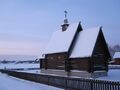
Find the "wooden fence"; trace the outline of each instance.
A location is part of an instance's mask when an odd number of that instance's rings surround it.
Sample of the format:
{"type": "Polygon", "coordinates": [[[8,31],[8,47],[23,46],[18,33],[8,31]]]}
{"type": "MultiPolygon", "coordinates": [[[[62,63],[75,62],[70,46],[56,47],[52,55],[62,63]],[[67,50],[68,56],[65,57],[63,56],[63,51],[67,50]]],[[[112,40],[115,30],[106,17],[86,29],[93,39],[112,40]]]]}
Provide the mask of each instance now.
{"type": "Polygon", "coordinates": [[[12,76],[19,78],[28,80],[37,82],[45,84],[54,86],[67,89],[70,90],[68,89],[73,90],[120,90],[120,82],[108,81],[99,80],[91,79],[79,78],[67,77],[55,76],[49,75],[39,74],[35,74],[23,72],[12,71],[6,70],[0,70],[0,72],[5,73],[12,76]]]}

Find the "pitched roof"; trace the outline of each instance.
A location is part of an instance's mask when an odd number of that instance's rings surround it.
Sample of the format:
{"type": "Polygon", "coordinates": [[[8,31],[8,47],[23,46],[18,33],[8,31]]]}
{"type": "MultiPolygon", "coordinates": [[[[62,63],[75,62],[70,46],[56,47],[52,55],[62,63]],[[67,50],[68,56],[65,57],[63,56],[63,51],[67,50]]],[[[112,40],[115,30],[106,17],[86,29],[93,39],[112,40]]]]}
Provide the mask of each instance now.
{"type": "Polygon", "coordinates": [[[71,55],[70,58],[76,58],[83,57],[87,57],[91,56],[96,42],[100,29],[98,26],[97,28],[93,28],[81,31],[80,33],[79,31],[78,37],[76,41],[76,43],[74,47],[71,55]]]}
{"type": "Polygon", "coordinates": [[[113,55],[113,59],[118,58],[120,58],[120,52],[115,52],[114,57],[113,55]]]}
{"type": "Polygon", "coordinates": [[[55,32],[54,33],[50,41],[44,51],[44,54],[58,53],[61,52],[67,52],[72,42],[78,27],[79,23],[73,23],[75,24],[70,24],[67,29],[66,31],[59,30],[55,32]]]}

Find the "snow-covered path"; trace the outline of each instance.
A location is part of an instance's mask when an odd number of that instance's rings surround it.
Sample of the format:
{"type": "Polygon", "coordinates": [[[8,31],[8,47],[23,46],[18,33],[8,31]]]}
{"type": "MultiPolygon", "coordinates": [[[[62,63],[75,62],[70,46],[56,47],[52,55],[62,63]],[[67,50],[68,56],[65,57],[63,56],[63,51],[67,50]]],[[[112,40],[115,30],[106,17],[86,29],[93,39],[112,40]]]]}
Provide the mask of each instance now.
{"type": "Polygon", "coordinates": [[[5,74],[0,73],[0,90],[64,90],[62,89],[50,86],[37,83],[28,81],[26,80],[19,79],[14,77],[9,76],[5,74]]]}

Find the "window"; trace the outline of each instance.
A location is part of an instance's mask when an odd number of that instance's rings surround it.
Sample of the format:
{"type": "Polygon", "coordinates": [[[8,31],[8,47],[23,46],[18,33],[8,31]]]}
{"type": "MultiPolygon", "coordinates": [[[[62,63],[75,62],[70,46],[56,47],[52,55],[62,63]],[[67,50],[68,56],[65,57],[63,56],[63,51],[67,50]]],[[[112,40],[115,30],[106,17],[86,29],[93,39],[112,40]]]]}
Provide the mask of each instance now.
{"type": "Polygon", "coordinates": [[[58,59],[61,59],[61,56],[58,56],[58,59]]]}
{"type": "Polygon", "coordinates": [[[50,59],[53,59],[53,57],[50,57],[50,59]]]}

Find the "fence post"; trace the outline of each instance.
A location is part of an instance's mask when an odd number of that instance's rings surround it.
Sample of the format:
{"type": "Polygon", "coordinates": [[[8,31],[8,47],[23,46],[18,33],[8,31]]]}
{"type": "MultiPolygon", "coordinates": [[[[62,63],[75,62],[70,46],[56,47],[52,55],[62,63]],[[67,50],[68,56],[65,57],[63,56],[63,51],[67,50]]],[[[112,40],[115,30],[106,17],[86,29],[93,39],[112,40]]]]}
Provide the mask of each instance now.
{"type": "Polygon", "coordinates": [[[64,77],[65,81],[65,87],[64,85],[65,89],[66,90],[67,88],[67,80],[68,78],[65,79],[64,77]]]}
{"type": "Polygon", "coordinates": [[[51,77],[47,76],[48,80],[48,85],[50,85],[50,78],[51,77]]]}
{"type": "Polygon", "coordinates": [[[92,80],[90,81],[91,85],[91,89],[89,90],[93,90],[93,81],[92,80]]]}

